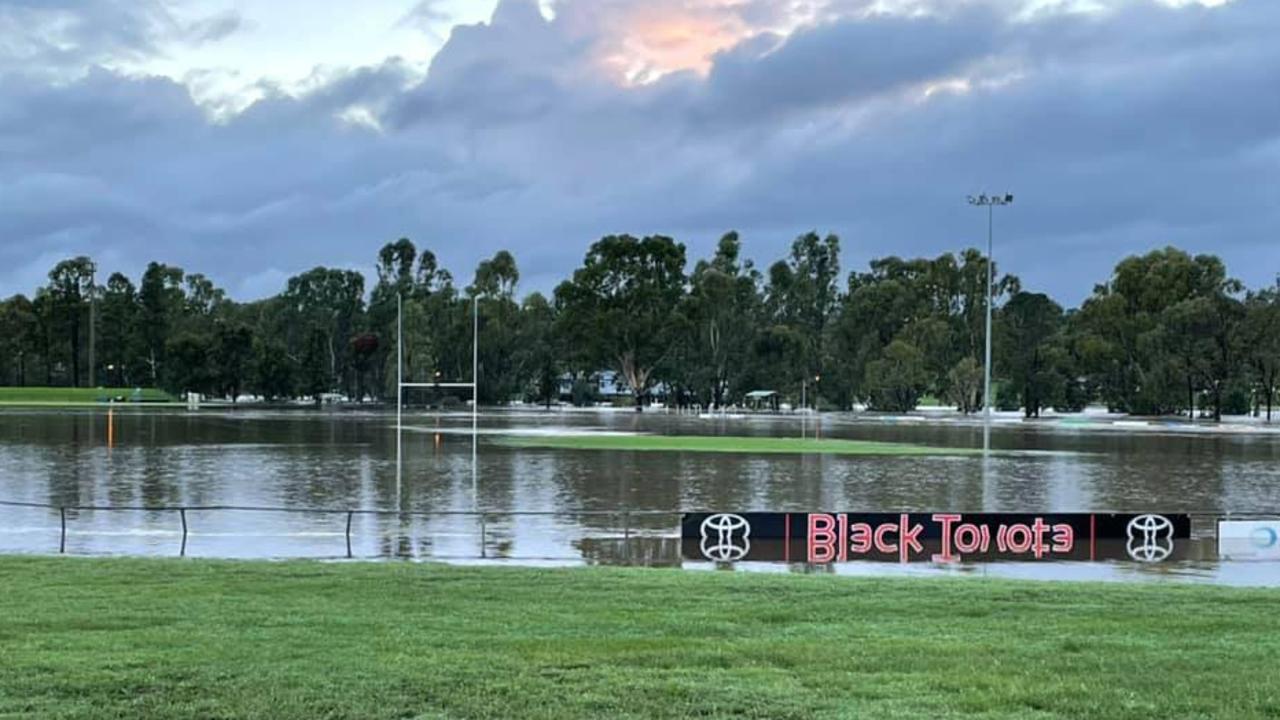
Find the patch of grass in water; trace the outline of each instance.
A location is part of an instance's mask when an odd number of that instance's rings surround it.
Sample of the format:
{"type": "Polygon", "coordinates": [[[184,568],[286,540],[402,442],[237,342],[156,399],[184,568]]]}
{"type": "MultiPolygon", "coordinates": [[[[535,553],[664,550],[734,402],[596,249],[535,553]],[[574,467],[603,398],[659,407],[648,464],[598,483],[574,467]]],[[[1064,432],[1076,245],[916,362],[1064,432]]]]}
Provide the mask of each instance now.
{"type": "Polygon", "coordinates": [[[139,392],[134,388],[82,388],[60,387],[0,387],[0,404],[44,406],[66,405],[71,406],[89,404],[106,403],[111,399],[117,399],[123,402],[177,402],[176,398],[162,390],[151,388],[142,388],[139,392]]]}
{"type": "Polygon", "coordinates": [[[971,455],[981,451],[967,448],[947,448],[908,444],[857,440],[772,437],[712,436],[685,436],[577,434],[569,435],[524,436],[518,435],[499,437],[496,442],[511,447],[586,450],[745,453],[784,454],[826,454],[883,456],[971,455]]]}

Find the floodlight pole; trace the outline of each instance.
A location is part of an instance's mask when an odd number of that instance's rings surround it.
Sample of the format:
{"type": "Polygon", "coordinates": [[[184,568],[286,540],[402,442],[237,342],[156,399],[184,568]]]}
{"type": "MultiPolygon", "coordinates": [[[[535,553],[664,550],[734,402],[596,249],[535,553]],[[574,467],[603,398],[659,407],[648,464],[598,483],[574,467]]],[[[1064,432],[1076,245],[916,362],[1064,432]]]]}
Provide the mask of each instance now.
{"type": "MultiPolygon", "coordinates": [[[[90,264],[90,285],[89,289],[90,299],[89,340],[88,349],[88,387],[97,388],[96,377],[96,274],[96,264],[90,264]]],[[[76,378],[76,384],[80,380],[76,378]]]]}
{"type": "Polygon", "coordinates": [[[402,313],[402,294],[397,292],[397,368],[396,423],[396,492],[397,510],[400,506],[402,474],[402,411],[403,403],[402,399],[403,387],[403,336],[402,313]]]}
{"type": "Polygon", "coordinates": [[[807,438],[806,427],[806,422],[805,411],[807,403],[807,376],[802,379],[802,394],[800,411],[802,427],[802,439],[807,438]]]}
{"type": "Polygon", "coordinates": [[[472,405],[472,470],[473,492],[473,510],[479,510],[478,493],[477,434],[478,424],[478,311],[479,293],[478,288],[473,298],[473,364],[472,387],[473,396],[472,405]]]}
{"type": "Polygon", "coordinates": [[[1007,193],[1002,196],[996,195],[988,196],[984,194],[968,197],[969,204],[976,206],[986,206],[988,210],[988,235],[986,264],[985,333],[984,390],[983,395],[983,449],[984,455],[988,454],[990,449],[992,353],[992,310],[994,290],[993,269],[993,207],[1008,205],[1013,202],[1013,195],[1007,193]]]}
{"type": "Polygon", "coordinates": [[[990,452],[991,401],[992,344],[993,247],[993,205],[988,204],[988,241],[987,245],[985,309],[985,339],[983,444],[984,455],[990,452]]]}

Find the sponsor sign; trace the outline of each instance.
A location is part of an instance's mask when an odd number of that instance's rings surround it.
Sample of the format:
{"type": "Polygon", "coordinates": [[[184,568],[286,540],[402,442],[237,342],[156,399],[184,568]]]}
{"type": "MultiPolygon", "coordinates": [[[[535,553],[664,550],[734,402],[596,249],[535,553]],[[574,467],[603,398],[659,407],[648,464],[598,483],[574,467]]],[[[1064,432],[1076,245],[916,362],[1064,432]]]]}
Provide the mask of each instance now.
{"type": "Polygon", "coordinates": [[[1143,562],[1161,562],[1185,552],[1183,540],[1190,538],[1190,516],[1177,514],[1087,514],[895,513],[688,513],[682,517],[682,553],[685,558],[715,562],[762,561],[828,563],[858,560],[908,562],[1028,561],[1125,559],[1143,562]]]}
{"type": "Polygon", "coordinates": [[[1218,551],[1220,557],[1232,560],[1280,560],[1280,519],[1267,520],[1231,521],[1224,520],[1217,523],[1218,551]]]}

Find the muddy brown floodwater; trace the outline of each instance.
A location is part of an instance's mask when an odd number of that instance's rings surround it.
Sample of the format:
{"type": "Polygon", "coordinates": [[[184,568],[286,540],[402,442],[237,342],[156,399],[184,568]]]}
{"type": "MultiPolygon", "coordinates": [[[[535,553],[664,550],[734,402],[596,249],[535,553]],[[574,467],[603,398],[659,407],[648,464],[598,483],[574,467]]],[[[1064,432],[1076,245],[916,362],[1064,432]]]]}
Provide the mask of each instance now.
{"type": "MultiPolygon", "coordinates": [[[[125,408],[115,412],[114,447],[108,449],[105,411],[0,411],[0,501],[46,504],[53,508],[0,506],[0,553],[57,553],[62,540],[60,506],[163,507],[222,506],[284,508],[295,511],[187,510],[187,556],[240,558],[347,557],[347,519],[354,558],[402,557],[470,562],[541,563],[624,563],[711,568],[710,564],[682,560],[678,531],[680,511],[1029,512],[1196,512],[1190,548],[1171,562],[1148,565],[1129,562],[1005,562],[951,566],[855,562],[823,567],[751,564],[750,570],[893,574],[971,573],[1019,577],[1089,579],[1184,579],[1236,584],[1280,585],[1280,562],[1219,560],[1212,515],[1280,512],[1280,434],[1139,432],[1000,423],[993,433],[994,457],[893,457],[589,451],[508,447],[493,441],[496,433],[612,431],[678,434],[800,435],[797,417],[703,418],[659,412],[490,411],[482,412],[474,473],[469,414],[408,413],[398,480],[394,413],[233,410],[184,411],[125,408]],[[423,513],[407,515],[344,512],[351,509],[423,513]]],[[[66,510],[66,553],[177,555],[182,541],[181,519],[175,510],[66,510]]],[[[973,423],[897,421],[854,415],[825,415],[823,436],[973,448],[981,444],[981,427],[973,423]]]]}

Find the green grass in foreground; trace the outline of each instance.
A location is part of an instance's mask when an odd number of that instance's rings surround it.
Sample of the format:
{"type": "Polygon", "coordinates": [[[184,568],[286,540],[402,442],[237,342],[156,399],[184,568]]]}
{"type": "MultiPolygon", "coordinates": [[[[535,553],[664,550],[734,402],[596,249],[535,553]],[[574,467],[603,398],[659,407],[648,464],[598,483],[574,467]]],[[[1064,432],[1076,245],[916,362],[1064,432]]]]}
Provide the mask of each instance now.
{"type": "Polygon", "coordinates": [[[636,435],[580,434],[535,436],[515,435],[498,437],[498,443],[514,447],[592,450],[766,453],[866,455],[958,455],[971,454],[978,451],[965,448],[945,448],[897,443],[836,439],[824,439],[777,437],[676,436],[636,435]]]}
{"type": "MultiPolygon", "coordinates": [[[[132,401],[134,394],[134,388],[81,388],[59,387],[0,387],[0,404],[67,405],[106,403],[109,398],[123,397],[126,402],[132,401]]],[[[140,398],[141,402],[175,402],[176,398],[164,391],[150,388],[142,388],[140,398]]]]}
{"type": "Polygon", "coordinates": [[[0,558],[0,717],[283,718],[972,717],[1068,718],[1275,717],[1280,713],[1280,592],[1199,586],[1006,582],[977,579],[871,579],[658,570],[457,568],[415,564],[245,563],[165,560],[0,558]]]}

